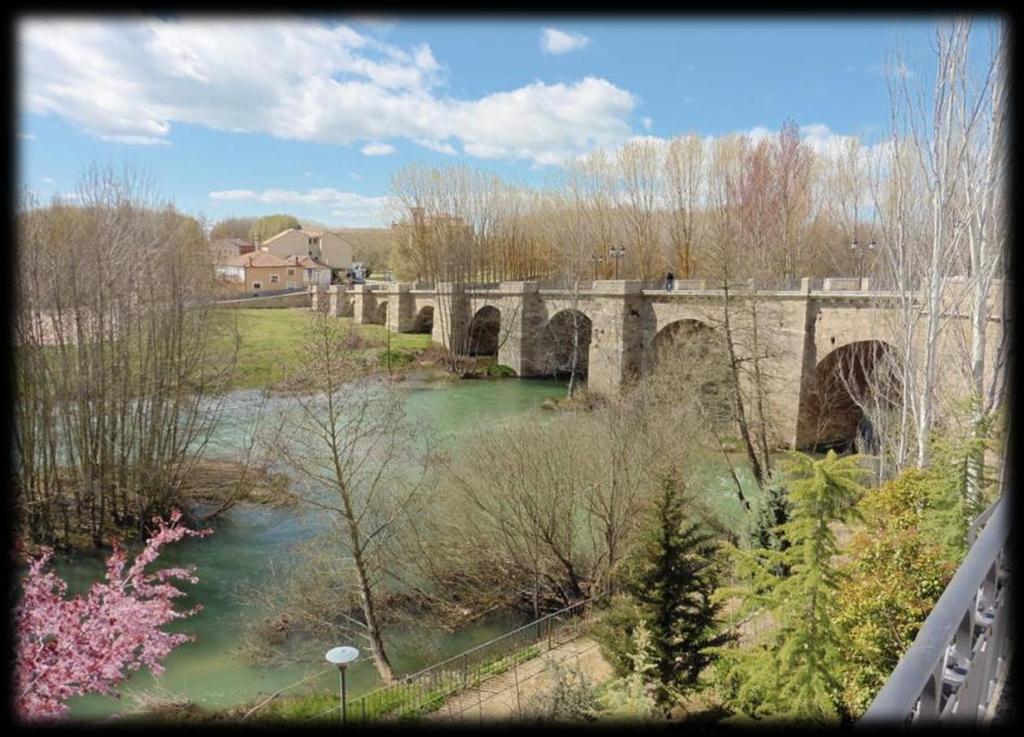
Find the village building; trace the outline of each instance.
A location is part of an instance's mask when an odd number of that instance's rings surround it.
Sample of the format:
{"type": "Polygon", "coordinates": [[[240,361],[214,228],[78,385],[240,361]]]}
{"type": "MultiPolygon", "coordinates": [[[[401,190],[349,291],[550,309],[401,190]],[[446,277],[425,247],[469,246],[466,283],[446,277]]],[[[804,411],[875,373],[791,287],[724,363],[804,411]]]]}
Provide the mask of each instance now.
{"type": "Polygon", "coordinates": [[[274,254],[264,247],[255,252],[221,259],[214,267],[218,284],[222,291],[237,295],[252,295],[269,294],[305,288],[310,285],[326,286],[330,284],[331,268],[308,256],[296,255],[286,258],[274,254]]]}
{"type": "Polygon", "coordinates": [[[212,241],[210,245],[210,249],[215,262],[219,263],[222,260],[255,252],[257,249],[254,241],[250,239],[236,238],[219,238],[212,241]]]}
{"type": "Polygon", "coordinates": [[[263,242],[261,247],[274,255],[284,258],[297,255],[309,257],[335,271],[346,271],[351,268],[353,257],[353,245],[333,231],[296,228],[283,231],[263,242]]]}

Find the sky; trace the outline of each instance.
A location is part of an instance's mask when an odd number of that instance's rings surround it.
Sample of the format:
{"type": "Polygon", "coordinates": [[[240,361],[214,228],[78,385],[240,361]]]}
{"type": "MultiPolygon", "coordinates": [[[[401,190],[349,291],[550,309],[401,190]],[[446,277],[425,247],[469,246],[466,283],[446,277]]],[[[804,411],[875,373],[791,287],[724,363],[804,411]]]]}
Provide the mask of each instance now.
{"type": "Polygon", "coordinates": [[[283,212],[339,227],[383,226],[390,222],[386,204],[391,174],[408,162],[463,163],[526,185],[541,186],[564,162],[599,147],[613,149],[640,135],[661,138],[692,132],[705,136],[776,131],[787,118],[796,121],[803,136],[818,145],[852,134],[870,140],[884,134],[889,108],[884,72],[891,67],[911,80],[927,78],[934,65],[934,19],[928,17],[723,19],[547,16],[462,20],[458,18],[296,16],[167,17],[22,17],[17,29],[18,91],[17,138],[20,183],[42,199],[73,192],[78,178],[88,164],[130,165],[149,174],[164,199],[208,220],[283,212]]]}

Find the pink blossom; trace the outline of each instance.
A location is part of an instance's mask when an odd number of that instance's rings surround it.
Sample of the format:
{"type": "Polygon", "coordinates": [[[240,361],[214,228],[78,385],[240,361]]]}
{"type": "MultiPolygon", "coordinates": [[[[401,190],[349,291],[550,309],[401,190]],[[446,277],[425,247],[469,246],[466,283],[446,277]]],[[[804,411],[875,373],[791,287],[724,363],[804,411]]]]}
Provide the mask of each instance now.
{"type": "Polygon", "coordinates": [[[196,531],[180,525],[181,511],[172,512],[169,523],[154,517],[155,530],[128,570],[125,550],[117,542],[106,563],[105,581],[94,583],[87,594],[66,599],[67,584],[52,571],[45,570],[53,551],[45,547],[38,557],[29,559],[29,571],[22,581],[23,596],[14,614],[16,645],[15,676],[15,710],[23,720],[51,720],[67,712],[66,700],[87,693],[116,694],[114,688],[131,672],[147,666],[156,676],[164,671],[160,663],[173,648],[194,638],[184,634],[163,632],[163,625],[200,611],[200,605],[186,611],[175,611],[172,600],[185,594],[171,583],[174,579],[195,583],[194,567],[165,569],[147,574],[144,569],[156,560],[164,546],[185,537],[210,535],[211,530],[196,531]]]}

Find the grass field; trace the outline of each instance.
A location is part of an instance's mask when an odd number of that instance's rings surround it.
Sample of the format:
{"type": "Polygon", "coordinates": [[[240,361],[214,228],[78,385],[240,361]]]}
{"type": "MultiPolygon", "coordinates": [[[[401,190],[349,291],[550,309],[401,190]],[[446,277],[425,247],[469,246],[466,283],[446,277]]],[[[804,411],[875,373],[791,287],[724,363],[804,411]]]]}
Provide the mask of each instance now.
{"type": "MultiPolygon", "coordinates": [[[[237,324],[241,340],[235,376],[231,389],[271,387],[282,381],[288,370],[295,367],[300,357],[304,338],[304,327],[308,325],[313,316],[310,310],[303,308],[282,309],[240,309],[219,311],[214,314],[215,325],[222,329],[219,338],[225,348],[229,345],[231,327],[237,324]]],[[[412,355],[431,346],[430,334],[391,334],[391,349],[394,353],[412,355]]],[[[364,351],[382,356],[387,346],[387,329],[381,325],[357,325],[356,332],[368,344],[364,351]]],[[[336,318],[347,324],[352,322],[350,318],[336,318]]]]}

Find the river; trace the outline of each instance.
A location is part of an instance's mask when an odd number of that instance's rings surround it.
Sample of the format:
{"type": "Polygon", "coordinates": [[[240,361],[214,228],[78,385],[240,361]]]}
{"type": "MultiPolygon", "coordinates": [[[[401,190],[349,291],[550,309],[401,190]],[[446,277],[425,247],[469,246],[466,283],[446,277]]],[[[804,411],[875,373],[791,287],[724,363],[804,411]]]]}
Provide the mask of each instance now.
{"type": "MultiPolygon", "coordinates": [[[[244,503],[233,508],[213,523],[214,534],[202,539],[188,539],[170,546],[160,558],[161,565],[195,565],[199,583],[183,586],[189,595],[178,602],[179,609],[201,602],[202,611],[170,628],[193,635],[196,639],[179,647],[164,660],[166,670],[158,679],[145,669],[132,675],[120,686],[121,699],[93,694],[69,701],[71,718],[96,719],[134,707],[134,694],[145,693],[179,697],[211,709],[230,707],[276,691],[324,669],[322,662],[270,667],[255,665],[241,653],[241,623],[255,614],[245,600],[245,589],[263,579],[274,565],[285,562],[290,547],[314,534],[317,518],[288,507],[274,508],[244,503]]],[[[451,447],[458,446],[461,437],[498,422],[532,413],[541,416],[540,404],[546,399],[565,396],[565,384],[546,380],[490,380],[429,383],[413,379],[405,383],[407,417],[429,422],[435,442],[451,447]]],[[[399,673],[410,672],[509,630],[522,620],[497,617],[446,636],[436,635],[425,644],[422,632],[392,632],[389,637],[393,664],[399,673]]],[[[255,391],[237,391],[228,397],[223,426],[211,442],[209,452],[212,457],[233,458],[244,443],[246,421],[256,402],[255,391]]],[[[102,574],[102,556],[96,554],[56,560],[57,570],[68,580],[72,594],[83,590],[102,574]]],[[[349,668],[349,693],[355,696],[379,684],[371,663],[365,660],[349,668]]],[[[327,671],[288,693],[337,688],[337,674],[327,671]]],[[[712,492],[726,498],[731,494],[724,474],[716,470],[712,492]]],[[[273,402],[288,402],[287,397],[277,396],[273,402]]]]}

